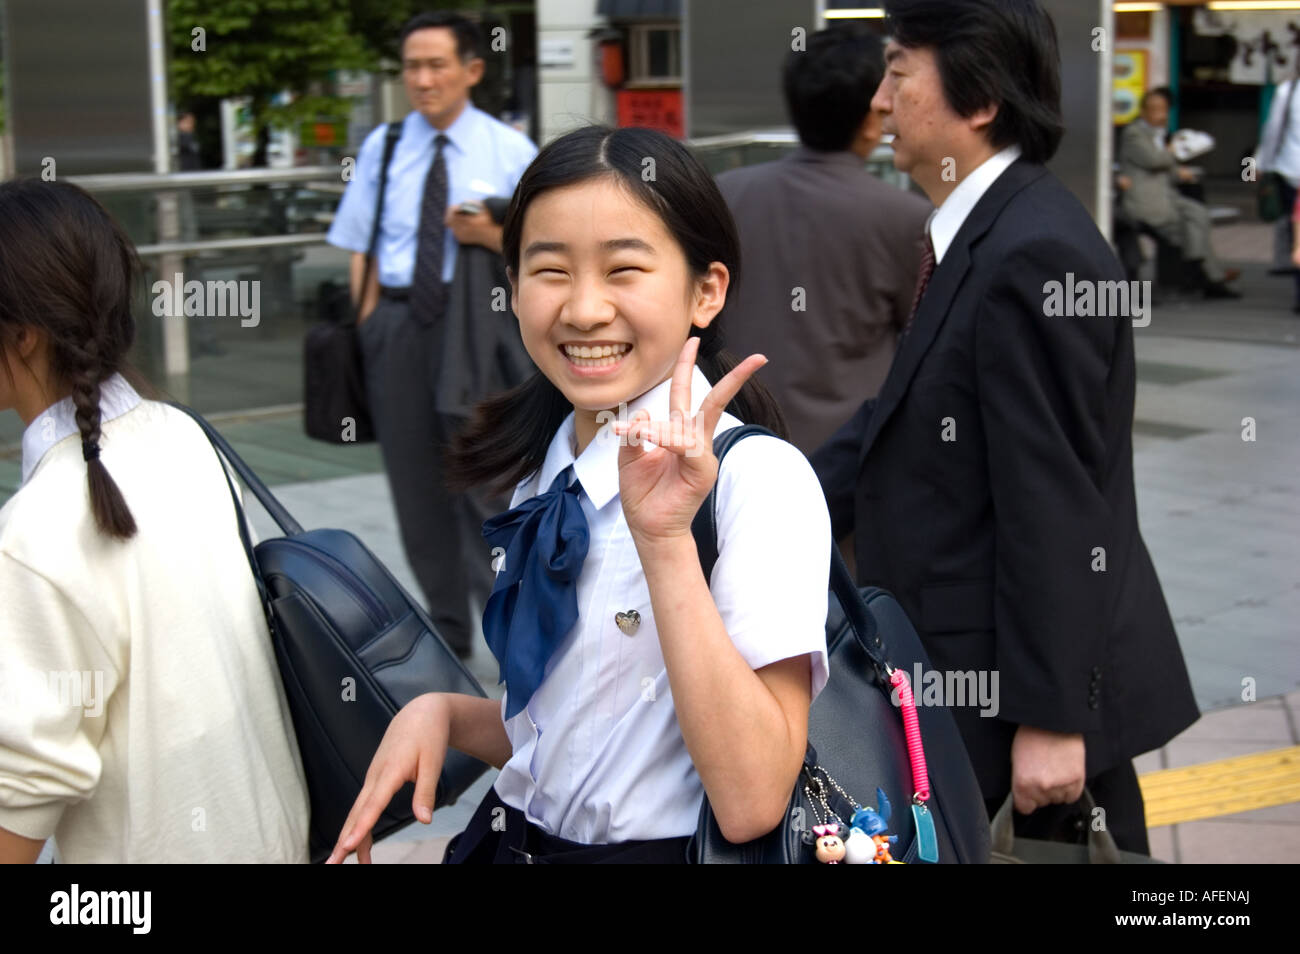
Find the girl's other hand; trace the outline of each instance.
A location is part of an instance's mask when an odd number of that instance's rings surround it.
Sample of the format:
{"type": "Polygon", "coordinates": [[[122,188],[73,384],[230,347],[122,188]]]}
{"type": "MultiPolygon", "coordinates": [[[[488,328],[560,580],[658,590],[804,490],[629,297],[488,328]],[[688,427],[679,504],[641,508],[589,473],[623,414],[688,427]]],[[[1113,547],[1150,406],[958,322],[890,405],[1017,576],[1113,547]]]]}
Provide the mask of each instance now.
{"type": "Polygon", "coordinates": [[[428,693],[413,700],[401,709],[391,722],[367,772],[365,783],[344,825],[335,848],[326,863],[340,863],[355,850],[360,863],[369,864],[372,842],[371,829],[398,790],[407,782],[415,782],[415,791],[412,804],[415,817],[426,825],[431,821],[437,786],[447,751],[450,729],[450,710],[442,694],[428,693]]]}
{"type": "Polygon", "coordinates": [[[698,415],[691,416],[691,384],[700,338],[692,337],[686,341],[672,374],[669,421],[652,421],[648,411],[639,411],[631,420],[612,423],[614,433],[627,438],[619,448],[620,501],[631,533],[638,544],[690,535],[692,520],[717,479],[718,463],[712,448],[714,430],[725,408],[752,374],[768,362],[763,355],[751,355],[714,385],[701,404],[698,415]],[[647,448],[645,440],[656,446],[647,448]]]}

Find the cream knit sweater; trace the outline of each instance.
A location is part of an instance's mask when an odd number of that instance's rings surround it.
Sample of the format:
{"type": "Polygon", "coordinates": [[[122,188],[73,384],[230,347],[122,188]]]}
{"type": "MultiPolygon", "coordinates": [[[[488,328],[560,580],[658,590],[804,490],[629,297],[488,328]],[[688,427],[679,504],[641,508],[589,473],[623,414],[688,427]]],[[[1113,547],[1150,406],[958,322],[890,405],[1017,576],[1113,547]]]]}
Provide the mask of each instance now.
{"type": "Polygon", "coordinates": [[[265,621],[237,530],[229,491],[215,453],[193,421],[166,405],[145,401],[103,424],[101,458],[134,515],[139,533],[125,543],[98,534],[89,507],[86,473],[79,436],[67,436],[43,453],[31,477],[0,512],[0,826],[28,838],[54,837],[65,862],[306,862],[309,807],[306,784],[265,621]]]}

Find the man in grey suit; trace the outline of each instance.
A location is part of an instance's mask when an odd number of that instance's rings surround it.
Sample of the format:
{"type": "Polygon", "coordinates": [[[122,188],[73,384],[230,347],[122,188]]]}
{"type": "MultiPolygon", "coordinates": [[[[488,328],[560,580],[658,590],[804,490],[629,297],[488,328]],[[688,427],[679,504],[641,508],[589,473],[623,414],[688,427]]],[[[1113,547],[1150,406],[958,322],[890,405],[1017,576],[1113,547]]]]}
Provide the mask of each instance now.
{"type": "Polygon", "coordinates": [[[717,181],[736,221],[741,239],[743,276],[729,310],[728,349],[738,354],[765,353],[773,359],[764,372],[764,383],[779,400],[795,444],[807,454],[818,447],[868,399],[876,395],[888,372],[899,336],[911,310],[931,203],[871,176],[863,164],[881,138],[881,117],[871,111],[871,99],[883,75],[882,40],[867,30],[842,26],[812,34],[804,51],[791,51],[784,66],[784,97],[802,146],[782,160],[726,172],[717,181]]]}
{"type": "Polygon", "coordinates": [[[1203,273],[1204,293],[1207,298],[1236,298],[1241,296],[1225,284],[1236,275],[1225,271],[1214,255],[1211,240],[1211,220],[1206,205],[1178,193],[1176,182],[1189,180],[1191,174],[1176,162],[1167,130],[1171,94],[1162,87],[1146,92],[1142,102],[1142,115],[1125,128],[1121,138],[1119,156],[1121,176],[1129,183],[1122,194],[1121,208],[1131,218],[1155,230],[1166,241],[1180,248],[1187,261],[1199,265],[1203,273]]]}

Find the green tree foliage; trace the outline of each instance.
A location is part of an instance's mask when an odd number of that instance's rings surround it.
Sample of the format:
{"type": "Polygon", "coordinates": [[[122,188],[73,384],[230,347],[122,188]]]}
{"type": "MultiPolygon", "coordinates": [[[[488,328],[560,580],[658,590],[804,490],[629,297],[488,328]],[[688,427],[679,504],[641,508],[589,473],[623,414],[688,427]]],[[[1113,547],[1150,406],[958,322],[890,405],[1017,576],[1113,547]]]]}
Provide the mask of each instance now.
{"type": "Polygon", "coordinates": [[[174,96],[180,103],[193,98],[250,96],[254,122],[259,132],[269,125],[286,127],[300,120],[319,117],[341,118],[345,113],[343,101],[327,93],[326,81],[336,69],[366,69],[373,65],[373,57],[361,38],[351,33],[349,0],[168,0],[168,27],[171,43],[171,75],[174,96]],[[286,89],[296,95],[291,103],[276,105],[271,99],[286,89]]]}
{"type": "Polygon", "coordinates": [[[225,0],[167,0],[172,96],[180,104],[230,97],[250,97],[252,118],[260,145],[253,163],[263,165],[269,127],[288,128],[304,120],[346,119],[348,102],[332,93],[332,74],[337,70],[379,71],[385,61],[397,60],[399,27],[411,16],[424,9],[471,9],[482,6],[479,0],[225,0]],[[292,102],[276,104],[273,99],[284,90],[293,94],[292,102]]]}
{"type": "Polygon", "coordinates": [[[375,59],[375,69],[382,59],[396,63],[400,56],[398,40],[402,25],[415,14],[424,10],[438,9],[463,10],[477,6],[470,0],[459,3],[452,0],[360,0],[350,0],[353,32],[363,39],[375,59]]]}

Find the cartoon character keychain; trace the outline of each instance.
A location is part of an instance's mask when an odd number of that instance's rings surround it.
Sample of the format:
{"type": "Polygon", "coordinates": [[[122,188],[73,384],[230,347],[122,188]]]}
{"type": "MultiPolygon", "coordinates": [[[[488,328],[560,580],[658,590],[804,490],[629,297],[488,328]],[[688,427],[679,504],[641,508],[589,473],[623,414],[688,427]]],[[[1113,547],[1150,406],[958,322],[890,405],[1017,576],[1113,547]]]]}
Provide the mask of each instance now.
{"type": "Polygon", "coordinates": [[[838,864],[845,858],[846,848],[839,835],[839,825],[835,823],[823,825],[817,825],[812,828],[816,839],[816,856],[819,861],[825,864],[838,864]]]}
{"type": "MultiPolygon", "coordinates": [[[[877,787],[877,809],[862,807],[844,790],[824,768],[816,764],[812,769],[804,768],[806,780],[803,790],[816,816],[819,806],[824,814],[814,827],[817,861],[828,864],[903,864],[892,858],[891,847],[898,842],[898,836],[887,834],[887,824],[893,810],[883,790],[877,787]],[[831,810],[827,796],[827,784],[855,809],[849,827],[831,810]],[[840,832],[848,827],[847,839],[841,838],[840,832]]],[[[904,672],[885,664],[885,674],[897,692],[912,775],[913,792],[911,806],[915,835],[914,858],[924,863],[938,863],[939,849],[933,815],[928,805],[931,795],[918,717],[910,684],[904,672]]]]}
{"type": "Polygon", "coordinates": [[[877,787],[877,809],[857,807],[852,818],[849,841],[846,846],[847,864],[876,864],[899,863],[892,858],[889,848],[898,841],[898,835],[887,835],[887,822],[893,810],[884,791],[877,787]]]}
{"type": "Polygon", "coordinates": [[[889,849],[892,844],[897,842],[898,835],[887,835],[887,825],[892,809],[884,791],[877,787],[877,803],[880,810],[862,807],[846,792],[824,768],[816,766],[809,772],[804,791],[816,815],[819,804],[824,815],[812,829],[816,846],[815,854],[818,861],[825,864],[902,864],[892,858],[889,849]],[[854,807],[851,826],[847,826],[830,808],[827,796],[827,784],[854,807]],[[850,829],[846,840],[840,834],[845,827],[850,829]]]}

